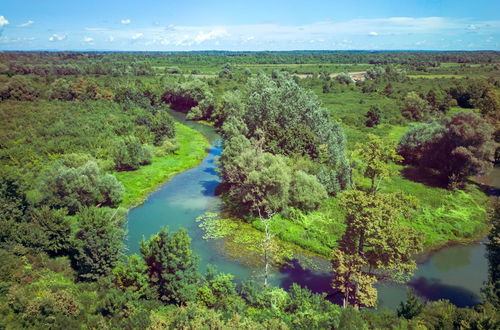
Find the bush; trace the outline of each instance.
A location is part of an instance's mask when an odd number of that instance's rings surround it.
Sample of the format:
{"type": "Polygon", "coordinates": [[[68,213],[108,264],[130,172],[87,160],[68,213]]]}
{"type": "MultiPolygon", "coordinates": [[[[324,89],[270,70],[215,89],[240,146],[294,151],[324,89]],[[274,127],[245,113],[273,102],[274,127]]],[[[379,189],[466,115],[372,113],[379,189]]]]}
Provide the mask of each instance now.
{"type": "Polygon", "coordinates": [[[480,174],[491,168],[494,154],[494,143],[492,139],[493,128],[477,114],[470,112],[458,112],[439,123],[431,123],[412,127],[403,137],[398,146],[398,154],[404,157],[404,163],[428,168],[439,171],[443,177],[451,184],[463,183],[468,176],[480,174]]]}
{"type": "Polygon", "coordinates": [[[402,115],[406,118],[410,120],[421,121],[427,117],[431,110],[431,108],[426,100],[422,99],[419,95],[414,92],[409,92],[406,96],[403,101],[404,105],[401,111],[402,115]]]}
{"type": "Polygon", "coordinates": [[[80,158],[70,155],[57,161],[43,172],[41,176],[39,188],[42,198],[42,202],[53,207],[60,208],[68,208],[69,214],[74,214],[84,207],[88,206],[101,205],[114,206],[119,203],[124,192],[123,185],[113,176],[109,174],[102,174],[99,168],[95,162],[90,160],[83,163],[84,158],[80,158]]]}
{"type": "Polygon", "coordinates": [[[175,137],[175,123],[172,117],[165,111],[158,110],[154,113],[151,120],[150,127],[151,131],[154,135],[154,140],[153,142],[155,146],[160,146],[165,138],[171,139],[175,137]]]}
{"type": "Polygon", "coordinates": [[[0,90],[0,96],[3,100],[8,98],[21,101],[34,101],[40,96],[39,92],[26,77],[14,77],[9,80],[7,85],[0,90]]]}
{"type": "Polygon", "coordinates": [[[381,121],[381,115],[382,115],[379,107],[377,106],[371,106],[369,110],[366,114],[365,116],[367,119],[365,123],[365,126],[369,127],[373,127],[378,125],[381,121]]]}
{"type": "Polygon", "coordinates": [[[318,208],[322,200],[327,199],[327,193],[324,186],[319,182],[317,178],[313,175],[308,174],[299,170],[293,174],[290,189],[290,205],[302,209],[300,210],[310,211],[318,208]]]}
{"type": "Polygon", "coordinates": [[[115,147],[112,155],[115,162],[115,168],[122,171],[125,170],[136,170],[142,165],[150,164],[152,160],[153,152],[151,147],[146,145],[142,145],[140,141],[137,137],[133,136],[129,136],[122,139],[118,139],[115,143],[115,147]]]}

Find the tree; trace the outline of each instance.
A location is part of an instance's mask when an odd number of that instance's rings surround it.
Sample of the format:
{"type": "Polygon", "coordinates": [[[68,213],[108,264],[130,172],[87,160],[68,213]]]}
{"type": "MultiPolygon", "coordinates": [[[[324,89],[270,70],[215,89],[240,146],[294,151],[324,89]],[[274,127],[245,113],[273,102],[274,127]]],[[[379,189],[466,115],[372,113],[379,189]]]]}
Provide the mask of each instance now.
{"type": "Polygon", "coordinates": [[[175,124],[173,118],[165,111],[158,110],[153,114],[150,126],[151,131],[154,135],[154,139],[153,144],[157,146],[161,145],[164,139],[167,138],[171,139],[175,137],[175,124]]]}
{"type": "Polygon", "coordinates": [[[65,218],[66,214],[66,210],[50,210],[46,205],[41,208],[34,208],[31,212],[31,225],[36,228],[38,226],[43,233],[44,238],[43,247],[45,251],[52,255],[59,255],[67,253],[72,249],[71,244],[71,229],[70,222],[65,218]]]}
{"type": "Polygon", "coordinates": [[[366,114],[365,116],[367,119],[365,123],[365,126],[370,127],[374,127],[380,124],[381,120],[381,112],[379,107],[377,106],[371,106],[369,110],[366,114]]]}
{"type": "Polygon", "coordinates": [[[199,79],[194,79],[177,85],[168,87],[161,98],[165,103],[169,103],[174,110],[187,113],[187,118],[192,120],[209,119],[214,108],[214,97],[207,84],[199,79]]]}
{"type": "Polygon", "coordinates": [[[418,297],[412,289],[408,289],[407,293],[407,297],[405,302],[401,302],[399,308],[398,306],[397,313],[398,317],[403,317],[408,320],[412,319],[420,314],[423,310],[425,306],[425,303],[421,302],[418,297]]]}
{"type": "Polygon", "coordinates": [[[80,278],[84,280],[98,280],[99,278],[109,276],[119,260],[124,246],[125,233],[124,226],[126,219],[126,210],[122,209],[116,209],[89,207],[81,210],[76,216],[78,227],[75,235],[74,244],[76,252],[74,257],[77,270],[80,278]]]}
{"type": "Polygon", "coordinates": [[[347,308],[350,303],[356,307],[362,306],[375,307],[377,300],[377,290],[372,286],[376,281],[376,277],[365,272],[362,269],[368,266],[365,260],[360,255],[356,254],[350,255],[345,253],[339,249],[334,249],[332,257],[332,267],[334,274],[334,278],[332,281],[332,287],[339,290],[339,291],[343,296],[343,307],[347,308]]]}
{"type": "Polygon", "coordinates": [[[280,155],[274,155],[270,153],[262,151],[259,146],[250,147],[239,154],[240,144],[230,144],[229,148],[225,149],[221,158],[222,168],[221,173],[224,183],[227,187],[227,196],[233,200],[238,201],[245,211],[255,214],[262,213],[269,209],[280,211],[287,207],[289,200],[289,193],[291,178],[291,171],[285,162],[284,158],[280,155]]]}
{"type": "Polygon", "coordinates": [[[426,100],[422,99],[419,95],[414,92],[409,92],[405,97],[403,101],[404,104],[401,110],[402,115],[406,118],[410,120],[421,121],[429,115],[431,109],[429,105],[426,100]]]}
{"type": "Polygon", "coordinates": [[[149,241],[142,240],[140,250],[147,267],[146,273],[148,274],[150,284],[158,293],[159,299],[166,303],[174,303],[179,305],[183,305],[195,299],[197,290],[197,284],[199,280],[198,265],[198,258],[190,248],[191,239],[188,235],[186,230],[182,229],[172,234],[171,235],[166,227],[158,233],[152,236],[149,241]]]}
{"type": "Polygon", "coordinates": [[[151,148],[146,145],[142,145],[139,139],[135,136],[130,136],[116,140],[112,155],[115,163],[115,168],[118,170],[136,170],[142,165],[150,164],[152,159],[153,153],[151,148]]]}
{"type": "Polygon", "coordinates": [[[147,267],[144,261],[140,256],[134,254],[129,256],[123,261],[118,262],[112,272],[112,279],[114,284],[118,289],[132,293],[137,298],[145,298],[149,293],[149,279],[146,273],[147,271],[147,267]]]}
{"type": "Polygon", "coordinates": [[[380,182],[396,172],[398,170],[392,169],[390,162],[394,162],[401,161],[403,158],[397,154],[393,145],[383,141],[377,136],[369,133],[367,136],[368,141],[362,144],[357,144],[357,148],[354,153],[363,161],[364,167],[364,176],[371,180],[371,184],[370,191],[373,193],[379,189],[380,182]]]}
{"type": "Polygon", "coordinates": [[[402,194],[371,194],[361,191],[353,190],[341,194],[341,205],[346,213],[346,230],[339,242],[339,247],[334,250],[332,261],[333,270],[339,274],[335,276],[333,284],[344,294],[344,301],[359,306],[360,304],[371,306],[376,302],[376,291],[372,286],[376,280],[383,279],[400,281],[409,276],[416,267],[415,262],[412,257],[422,249],[422,239],[415,230],[399,221],[404,217],[409,217],[411,206],[415,207],[415,200],[402,194]]]}
{"type": "Polygon", "coordinates": [[[292,174],[292,178],[290,186],[290,205],[298,208],[302,210],[308,211],[317,209],[322,201],[327,198],[327,193],[325,188],[318,180],[316,176],[308,174],[300,170],[297,170],[292,174]]]}
{"type": "Polygon", "coordinates": [[[493,205],[490,217],[492,223],[492,227],[488,236],[489,240],[487,244],[487,257],[489,262],[488,273],[488,279],[482,291],[485,300],[492,304],[496,309],[500,308],[500,202],[497,198],[493,205]]]}
{"type": "Polygon", "coordinates": [[[492,139],[493,128],[478,115],[472,112],[458,112],[440,122],[419,125],[412,128],[404,135],[398,146],[398,154],[405,158],[403,163],[437,170],[446,179],[450,187],[462,184],[468,176],[480,174],[491,168],[494,154],[494,143],[492,139]]]}
{"type": "Polygon", "coordinates": [[[119,203],[124,192],[124,187],[115,177],[110,174],[102,174],[96,163],[88,158],[82,158],[78,155],[70,154],[56,161],[44,171],[41,175],[39,187],[43,202],[52,207],[59,208],[67,208],[70,214],[74,214],[84,207],[100,205],[109,206],[114,206],[119,203]]]}
{"type": "Polygon", "coordinates": [[[210,265],[208,265],[205,277],[205,283],[198,289],[197,300],[203,302],[207,307],[212,308],[222,309],[227,311],[231,309],[235,304],[239,303],[241,298],[237,296],[236,287],[235,283],[233,281],[235,275],[222,273],[217,273],[216,268],[210,265]]]}

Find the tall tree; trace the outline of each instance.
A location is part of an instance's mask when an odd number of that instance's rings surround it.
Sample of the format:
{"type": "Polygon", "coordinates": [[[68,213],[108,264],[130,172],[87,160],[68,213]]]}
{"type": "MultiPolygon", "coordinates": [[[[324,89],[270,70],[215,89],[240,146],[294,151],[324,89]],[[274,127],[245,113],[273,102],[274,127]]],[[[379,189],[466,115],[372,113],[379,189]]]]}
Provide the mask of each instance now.
{"type": "Polygon", "coordinates": [[[166,227],[158,233],[152,236],[149,241],[142,240],[140,250],[146,264],[150,285],[156,289],[160,300],[167,303],[184,304],[195,299],[197,290],[197,284],[200,278],[198,271],[198,258],[190,248],[191,240],[184,228],[171,234],[166,227]]]}
{"type": "Polygon", "coordinates": [[[74,256],[80,278],[87,280],[96,280],[102,277],[108,276],[119,260],[124,246],[125,231],[124,226],[126,219],[126,210],[122,209],[116,209],[91,207],[82,209],[76,216],[78,227],[74,240],[74,244],[76,252],[74,256]]]}
{"type": "Polygon", "coordinates": [[[372,307],[376,300],[373,296],[376,292],[371,287],[375,279],[385,279],[398,281],[408,277],[416,267],[413,255],[420,251],[422,247],[421,237],[410,227],[404,224],[401,220],[410,216],[410,208],[416,206],[415,200],[402,194],[371,194],[361,191],[353,190],[341,194],[341,206],[345,210],[347,228],[339,243],[338,251],[334,252],[332,263],[334,272],[339,274],[333,284],[339,287],[344,294],[344,299],[354,305],[365,304],[372,307]]]}

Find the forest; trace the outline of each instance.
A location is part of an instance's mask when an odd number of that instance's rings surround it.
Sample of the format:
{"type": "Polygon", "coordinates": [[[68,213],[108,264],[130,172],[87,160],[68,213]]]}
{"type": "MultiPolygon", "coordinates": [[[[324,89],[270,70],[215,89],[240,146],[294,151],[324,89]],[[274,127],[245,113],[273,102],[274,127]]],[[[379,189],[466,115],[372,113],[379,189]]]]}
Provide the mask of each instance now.
{"type": "MultiPolygon", "coordinates": [[[[481,180],[500,166],[500,51],[420,51],[153,52],[2,52],[0,58],[0,329],[71,329],[76,328],[129,329],[500,329],[500,214],[499,187],[481,180]],[[453,245],[465,245],[485,241],[488,265],[479,304],[459,306],[446,299],[428,300],[411,288],[397,309],[379,308],[379,283],[408,283],[418,267],[417,258],[453,245]],[[191,222],[204,234],[191,238],[187,229],[172,230],[165,226],[139,242],[138,252],[128,248],[129,214],[175,176],[198,166],[216,146],[220,147],[213,175],[219,178],[213,193],[220,202],[219,209],[208,208],[191,222]],[[294,282],[284,288],[273,281],[280,269],[301,259],[326,261],[329,280],[329,292],[319,292],[294,282]],[[198,240],[217,241],[226,256],[260,270],[258,275],[244,279],[205,263],[192,246],[198,240]],[[213,142],[198,127],[203,127],[219,137],[213,142]]],[[[175,217],[177,213],[162,214],[162,218],[175,217]]]]}

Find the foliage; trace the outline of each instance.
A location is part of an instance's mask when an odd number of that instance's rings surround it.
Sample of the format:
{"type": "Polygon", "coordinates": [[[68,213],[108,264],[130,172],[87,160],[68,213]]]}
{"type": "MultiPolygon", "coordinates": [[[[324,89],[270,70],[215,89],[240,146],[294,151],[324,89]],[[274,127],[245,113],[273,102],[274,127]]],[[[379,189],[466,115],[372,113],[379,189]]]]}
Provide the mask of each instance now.
{"type": "Polygon", "coordinates": [[[344,296],[344,306],[348,303],[358,306],[362,305],[373,306],[376,302],[376,291],[372,286],[376,280],[382,278],[400,281],[417,267],[412,257],[422,249],[422,240],[416,231],[402,222],[401,218],[410,216],[410,208],[415,206],[415,200],[401,194],[371,194],[354,190],[343,193],[341,197],[341,204],[345,211],[347,227],[345,233],[339,241],[339,248],[334,250],[332,264],[335,275],[333,286],[341,291],[344,296]]]}
{"type": "Polygon", "coordinates": [[[375,192],[379,190],[380,182],[395,173],[394,168],[389,165],[390,162],[396,162],[402,160],[401,156],[397,155],[393,144],[389,143],[384,143],[378,136],[371,134],[367,134],[367,141],[363,144],[358,144],[354,154],[361,159],[363,163],[363,175],[371,180],[370,192],[375,192]]]}
{"type": "Polygon", "coordinates": [[[0,88],[0,100],[5,99],[12,99],[22,101],[35,101],[40,95],[39,91],[33,86],[29,80],[22,76],[18,76],[10,79],[8,83],[0,88]]]}
{"type": "Polygon", "coordinates": [[[313,174],[311,175],[299,170],[298,170],[293,173],[290,187],[290,205],[298,208],[302,210],[308,211],[317,209],[322,201],[327,198],[327,193],[324,187],[313,174]]]}
{"type": "Polygon", "coordinates": [[[116,209],[89,207],[81,210],[76,216],[78,228],[75,235],[74,243],[76,252],[74,258],[79,277],[83,280],[97,280],[100,278],[109,276],[120,258],[124,245],[123,241],[125,237],[124,225],[126,220],[126,214],[124,209],[116,209]]]}
{"type": "Polygon", "coordinates": [[[401,108],[402,115],[406,118],[410,120],[421,121],[428,117],[430,111],[430,107],[426,100],[422,99],[419,95],[414,92],[409,92],[405,97],[403,101],[404,105],[402,109],[401,108]]]}
{"type": "Polygon", "coordinates": [[[381,117],[382,117],[380,108],[377,106],[371,106],[369,110],[366,114],[365,116],[367,119],[365,123],[366,127],[373,127],[379,125],[381,122],[381,117]]]}
{"type": "Polygon", "coordinates": [[[492,128],[488,123],[476,114],[469,112],[458,112],[439,123],[433,123],[416,126],[408,131],[399,143],[398,152],[404,159],[404,163],[434,169],[440,172],[450,185],[456,183],[460,184],[469,176],[483,173],[492,166],[493,154],[492,128]]]}
{"type": "Polygon", "coordinates": [[[412,289],[407,290],[407,297],[405,302],[401,302],[397,310],[397,314],[399,317],[403,317],[409,320],[421,314],[425,306],[425,303],[421,302],[418,297],[412,289]]]}
{"type": "Polygon", "coordinates": [[[67,208],[70,214],[74,214],[84,207],[99,205],[114,206],[119,203],[123,194],[123,185],[113,176],[109,174],[102,174],[97,164],[87,157],[75,154],[71,154],[56,161],[41,174],[39,188],[43,203],[58,208],[67,208]]]}
{"type": "MultiPolygon", "coordinates": [[[[267,209],[276,211],[280,211],[287,207],[289,199],[289,192],[291,179],[290,174],[290,170],[282,156],[264,152],[258,147],[254,148],[250,147],[236,156],[225,161],[221,159],[224,166],[220,174],[224,180],[224,184],[228,185],[227,195],[233,200],[239,201],[242,207],[246,210],[254,213],[263,212],[267,209]]],[[[226,150],[222,157],[227,157],[226,150]]],[[[229,146],[228,153],[232,152],[229,146]]]]}
{"type": "Polygon", "coordinates": [[[186,118],[196,120],[210,118],[214,105],[214,97],[207,84],[201,80],[195,79],[174,86],[168,87],[162,96],[162,100],[167,103],[171,104],[172,109],[179,111],[186,112],[188,117],[186,118]]]}
{"type": "Polygon", "coordinates": [[[157,146],[161,145],[165,138],[170,139],[175,138],[175,127],[173,118],[165,111],[158,111],[152,115],[152,119],[150,124],[150,128],[154,136],[153,145],[157,146]]]}
{"type": "Polygon", "coordinates": [[[142,240],[140,250],[146,264],[150,285],[157,291],[159,299],[164,302],[182,305],[195,299],[199,277],[197,269],[198,265],[198,257],[194,255],[190,247],[191,240],[184,229],[170,234],[167,227],[157,234],[152,236],[149,241],[142,240]]]}
{"type": "Polygon", "coordinates": [[[113,157],[115,164],[115,168],[118,170],[134,170],[138,169],[142,165],[147,165],[151,163],[153,155],[152,149],[146,145],[142,145],[140,141],[137,137],[133,136],[129,136],[122,139],[118,139],[115,143],[113,151],[113,157]]]}

